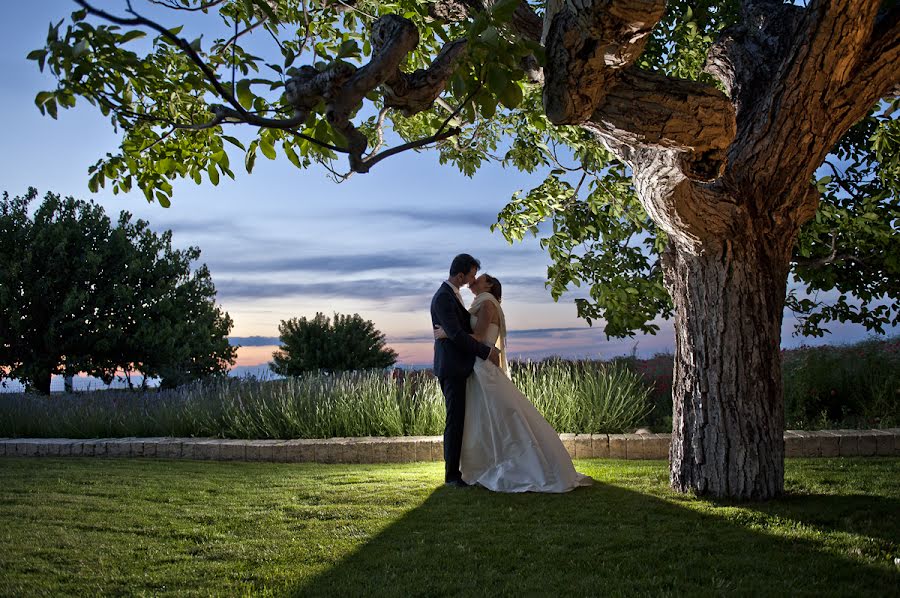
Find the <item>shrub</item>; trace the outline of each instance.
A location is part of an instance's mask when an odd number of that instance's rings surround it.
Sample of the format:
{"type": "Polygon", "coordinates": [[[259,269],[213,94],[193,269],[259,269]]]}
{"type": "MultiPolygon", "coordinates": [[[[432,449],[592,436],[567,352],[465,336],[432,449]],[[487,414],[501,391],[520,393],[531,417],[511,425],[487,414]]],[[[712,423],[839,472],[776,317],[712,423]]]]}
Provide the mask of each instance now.
{"type": "Polygon", "coordinates": [[[384,334],[377,330],[372,322],[365,320],[357,314],[349,315],[334,314],[333,320],[318,312],[314,318],[295,318],[281,321],[279,327],[281,347],[274,354],[270,368],[274,373],[286,376],[295,376],[320,370],[333,371],[348,371],[387,368],[396,363],[397,353],[386,346],[384,334]]]}
{"type": "Polygon", "coordinates": [[[835,427],[888,427],[900,423],[900,338],[887,340],[870,340],[848,346],[804,347],[783,353],[784,388],[786,424],[789,428],[808,429],[835,427]]]}

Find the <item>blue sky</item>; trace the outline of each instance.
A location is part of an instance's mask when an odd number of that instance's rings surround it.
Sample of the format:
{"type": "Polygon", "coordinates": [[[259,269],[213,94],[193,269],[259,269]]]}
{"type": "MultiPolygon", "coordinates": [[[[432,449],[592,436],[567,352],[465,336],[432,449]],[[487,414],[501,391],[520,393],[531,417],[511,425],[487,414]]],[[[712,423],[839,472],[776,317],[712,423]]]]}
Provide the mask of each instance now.
{"type": "MultiPolygon", "coordinates": [[[[429,302],[454,255],[465,250],[481,259],[484,269],[502,280],[512,356],[535,357],[554,355],[606,358],[636,350],[641,356],[674,349],[671,322],[662,322],[659,335],[607,341],[600,325],[590,328],[577,317],[571,294],[555,303],[543,285],[548,259],[534,238],[512,245],[488,229],[513,192],[533,186],[546,174],[528,175],[489,164],[470,180],[451,167],[439,166],[436,153],[404,153],[382,162],[367,175],[357,175],[337,186],[319,168],[300,172],[285,159],[258,159],[252,177],[236,167],[236,182],[224,177],[218,187],[184,182],[176,185],[171,209],[147,203],[140,192],[116,196],[105,190],[93,195],[87,189],[87,168],[106,152],[116,152],[118,140],[105,118],[82,101],[76,109],[61,111],[58,122],[40,115],[32,102],[36,91],[52,88],[55,82],[24,55],[43,44],[49,22],[67,16],[76,6],[69,0],[12,3],[0,27],[0,57],[5,75],[0,89],[7,137],[2,149],[2,189],[16,196],[31,187],[97,201],[112,215],[123,209],[149,221],[155,230],[171,229],[176,246],[199,245],[217,286],[219,301],[236,322],[232,335],[245,339],[238,365],[249,366],[267,362],[280,320],[323,312],[357,313],[375,322],[406,365],[431,361],[429,302]]],[[[862,327],[834,326],[828,342],[851,342],[867,336],[862,327]]],[[[802,342],[790,336],[792,319],[786,314],[784,344],[789,347],[802,342]]],[[[113,8],[125,3],[98,1],[98,5],[113,8]]],[[[179,21],[169,15],[164,24],[175,26],[179,21]]]]}

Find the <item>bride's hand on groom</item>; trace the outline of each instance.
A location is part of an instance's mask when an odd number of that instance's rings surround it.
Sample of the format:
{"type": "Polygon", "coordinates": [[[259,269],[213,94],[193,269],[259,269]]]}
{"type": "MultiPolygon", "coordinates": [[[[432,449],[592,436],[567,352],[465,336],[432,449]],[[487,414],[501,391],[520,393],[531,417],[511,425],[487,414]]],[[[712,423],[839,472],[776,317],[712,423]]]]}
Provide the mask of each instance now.
{"type": "Polygon", "coordinates": [[[448,338],[448,337],[444,330],[441,326],[435,326],[433,331],[435,340],[440,340],[448,338]]]}

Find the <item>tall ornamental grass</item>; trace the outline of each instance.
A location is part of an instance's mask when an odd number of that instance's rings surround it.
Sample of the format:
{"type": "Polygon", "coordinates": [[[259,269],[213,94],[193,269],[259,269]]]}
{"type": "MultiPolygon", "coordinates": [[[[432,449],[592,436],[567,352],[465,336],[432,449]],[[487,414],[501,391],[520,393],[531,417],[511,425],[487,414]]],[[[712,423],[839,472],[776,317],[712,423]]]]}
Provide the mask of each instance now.
{"type": "Polygon", "coordinates": [[[581,433],[617,433],[630,431],[643,422],[651,411],[650,388],[642,383],[639,376],[620,364],[558,361],[542,363],[513,364],[512,377],[516,384],[558,432],[581,433]]]}
{"type": "MultiPolygon", "coordinates": [[[[0,395],[0,436],[89,438],[104,437],[201,436],[232,438],[315,438],[361,436],[441,435],[446,411],[438,383],[428,372],[410,372],[398,379],[379,370],[333,374],[314,374],[275,380],[223,379],[167,391],[98,391],[63,395],[39,396],[19,394],[0,395]]],[[[564,362],[516,364],[513,370],[513,380],[559,432],[623,432],[637,426],[650,410],[648,392],[637,376],[618,366],[585,367],[564,362]]]]}

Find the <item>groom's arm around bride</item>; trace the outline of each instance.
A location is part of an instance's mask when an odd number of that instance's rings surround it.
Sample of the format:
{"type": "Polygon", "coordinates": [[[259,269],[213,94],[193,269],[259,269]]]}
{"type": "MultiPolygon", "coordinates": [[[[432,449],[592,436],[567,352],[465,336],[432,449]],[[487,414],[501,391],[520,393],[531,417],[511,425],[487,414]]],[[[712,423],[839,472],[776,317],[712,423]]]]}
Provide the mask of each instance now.
{"type": "Polygon", "coordinates": [[[455,375],[467,377],[471,371],[476,356],[486,360],[499,361],[499,352],[494,348],[478,341],[473,337],[468,313],[448,285],[442,284],[432,300],[431,313],[433,326],[443,328],[447,338],[435,341],[434,372],[438,378],[455,375]]]}

